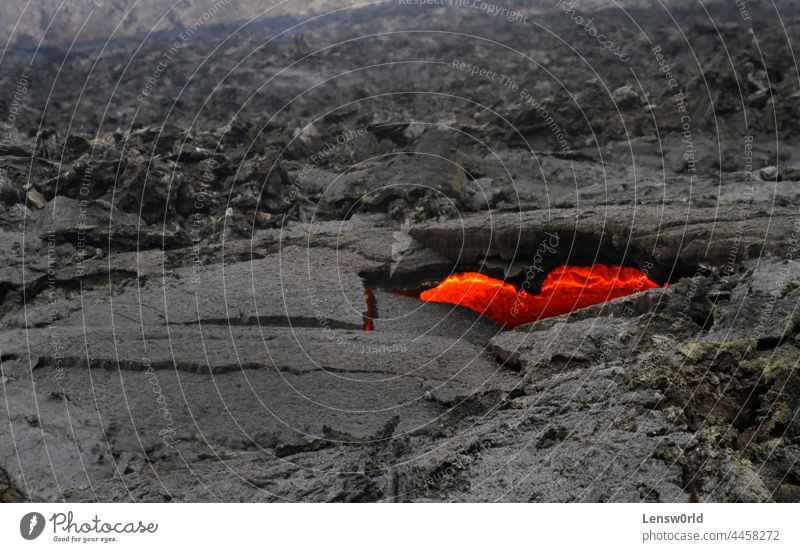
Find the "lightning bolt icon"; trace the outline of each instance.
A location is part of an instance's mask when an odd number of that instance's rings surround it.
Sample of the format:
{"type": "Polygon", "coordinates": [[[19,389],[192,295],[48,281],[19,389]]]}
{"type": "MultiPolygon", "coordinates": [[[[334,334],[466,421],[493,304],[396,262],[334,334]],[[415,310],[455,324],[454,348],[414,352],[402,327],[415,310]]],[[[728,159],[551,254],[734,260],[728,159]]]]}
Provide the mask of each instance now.
{"type": "Polygon", "coordinates": [[[31,517],[29,531],[29,535],[31,535],[35,527],[37,526],[38,522],[38,516],[34,513],[31,517]]]}

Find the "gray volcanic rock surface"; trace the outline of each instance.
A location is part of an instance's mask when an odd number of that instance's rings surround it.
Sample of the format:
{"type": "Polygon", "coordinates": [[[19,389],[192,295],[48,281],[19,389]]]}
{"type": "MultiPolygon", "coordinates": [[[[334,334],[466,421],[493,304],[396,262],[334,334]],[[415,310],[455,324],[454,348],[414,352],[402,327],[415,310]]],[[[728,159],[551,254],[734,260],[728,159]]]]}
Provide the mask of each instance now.
{"type": "Polygon", "coordinates": [[[78,36],[87,6],[65,8],[45,34],[55,2],[2,4],[0,23],[17,31],[0,59],[0,381],[0,501],[800,501],[800,152],[800,77],[790,45],[800,40],[800,16],[795,2],[754,3],[746,15],[732,2],[674,1],[578,2],[573,13],[554,3],[507,2],[528,19],[514,20],[478,8],[387,2],[303,20],[345,4],[291,1],[278,12],[239,26],[261,10],[255,3],[234,2],[187,35],[185,30],[214,3],[186,2],[161,21],[160,2],[143,3],[114,37],[104,25],[121,20],[130,2],[103,2],[78,36]],[[420,301],[414,296],[455,272],[478,271],[537,292],[553,267],[597,263],[639,268],[661,287],[507,330],[470,309],[420,301]],[[578,14],[606,35],[611,45],[599,43],[578,14]]]}

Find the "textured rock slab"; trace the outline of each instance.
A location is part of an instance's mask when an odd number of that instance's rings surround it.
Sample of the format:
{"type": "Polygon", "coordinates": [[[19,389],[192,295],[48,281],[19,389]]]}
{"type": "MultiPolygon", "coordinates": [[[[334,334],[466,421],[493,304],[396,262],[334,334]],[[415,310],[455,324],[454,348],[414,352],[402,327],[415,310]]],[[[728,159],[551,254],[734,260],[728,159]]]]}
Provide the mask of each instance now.
{"type": "Polygon", "coordinates": [[[371,264],[361,257],[345,251],[339,252],[324,248],[289,247],[278,253],[251,261],[207,266],[191,264],[160,278],[151,278],[139,286],[127,286],[120,290],[95,290],[84,294],[72,293],[70,298],[51,303],[42,301],[9,318],[9,324],[39,326],[52,321],[62,325],[82,325],[108,327],[115,325],[162,325],[166,323],[187,324],[200,321],[240,325],[260,322],[269,325],[285,325],[290,324],[358,328],[363,327],[363,314],[366,309],[363,284],[358,275],[359,268],[367,268],[371,264]]]}
{"type": "Polygon", "coordinates": [[[657,398],[651,394],[624,395],[619,372],[611,370],[586,371],[578,370],[542,380],[529,390],[529,395],[511,402],[508,409],[497,412],[472,429],[427,452],[401,482],[400,495],[406,500],[486,501],[499,499],[516,502],[613,501],[686,501],[688,497],[681,487],[681,469],[660,459],[661,451],[687,445],[691,437],[680,427],[671,426],[662,413],[646,412],[657,398]]]}
{"type": "Polygon", "coordinates": [[[435,337],[420,338],[400,348],[392,335],[338,330],[333,339],[317,329],[255,328],[206,326],[202,328],[175,326],[168,332],[148,329],[143,336],[131,331],[114,334],[111,330],[64,327],[1,333],[0,345],[7,360],[2,363],[13,435],[3,436],[3,446],[24,450],[23,471],[9,464],[10,479],[21,489],[27,472],[37,483],[26,490],[40,498],[55,499],[65,489],[73,489],[113,476],[111,457],[143,458],[189,447],[234,450],[261,450],[280,458],[334,446],[377,443],[412,432],[427,431],[458,408],[481,408],[483,396],[490,406],[519,384],[518,376],[502,371],[479,347],[435,337]],[[82,469],[81,461],[92,465],[82,469]]]}
{"type": "Polygon", "coordinates": [[[420,225],[410,231],[414,238],[451,259],[467,264],[476,264],[487,258],[501,259],[510,273],[523,269],[550,234],[559,235],[559,243],[555,254],[548,255],[538,267],[545,270],[561,264],[591,264],[595,262],[639,265],[654,261],[659,264],[652,271],[652,276],[663,282],[676,270],[690,272],[700,263],[719,267],[736,265],[745,259],[756,258],[764,252],[782,256],[792,250],[791,238],[796,235],[796,211],[783,208],[720,209],[686,207],[681,209],[652,206],[598,206],[580,210],[554,209],[521,213],[479,214],[465,216],[458,220],[420,225]]]}

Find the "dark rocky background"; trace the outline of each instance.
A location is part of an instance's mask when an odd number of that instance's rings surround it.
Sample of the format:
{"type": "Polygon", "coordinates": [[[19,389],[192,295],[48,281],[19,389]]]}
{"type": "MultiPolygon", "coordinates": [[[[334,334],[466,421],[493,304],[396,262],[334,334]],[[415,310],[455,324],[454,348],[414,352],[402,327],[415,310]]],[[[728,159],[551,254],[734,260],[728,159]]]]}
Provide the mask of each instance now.
{"type": "Polygon", "coordinates": [[[0,356],[4,408],[0,408],[0,500],[79,501],[800,501],[800,341],[798,237],[800,233],[799,73],[792,47],[800,38],[800,9],[795,2],[674,1],[576,2],[571,13],[553,1],[414,6],[396,1],[361,6],[325,1],[283,3],[265,15],[266,5],[244,1],[142,2],[4,2],[0,21],[9,38],[0,58],[0,356]],[[519,284],[530,269],[598,262],[638,267],[665,287],[505,332],[470,311],[389,293],[432,286],[453,270],[478,270],[519,284]],[[560,236],[557,252],[534,257],[547,232],[560,236]],[[528,19],[511,22],[488,7],[515,9],[528,19]],[[609,47],[587,32],[588,18],[609,47]],[[461,63],[486,70],[472,76],[461,63]]]}

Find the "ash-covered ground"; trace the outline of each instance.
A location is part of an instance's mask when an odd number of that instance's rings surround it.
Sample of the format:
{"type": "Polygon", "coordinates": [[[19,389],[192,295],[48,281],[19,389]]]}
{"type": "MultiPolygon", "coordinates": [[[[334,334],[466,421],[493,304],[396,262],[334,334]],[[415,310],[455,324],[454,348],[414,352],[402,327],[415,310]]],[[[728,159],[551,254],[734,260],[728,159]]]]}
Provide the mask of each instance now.
{"type": "Polygon", "coordinates": [[[388,1],[351,8],[348,3],[290,3],[277,15],[223,0],[170,8],[171,3],[109,3],[102,10],[37,12],[33,28],[11,8],[3,27],[15,29],[0,57],[0,377],[0,501],[800,501],[800,251],[800,77],[792,45],[800,42],[800,6],[790,0],[589,2],[388,1]],[[536,290],[551,268],[599,263],[639,268],[662,287],[506,331],[470,310],[392,292],[430,288],[452,272],[476,271],[536,290]]]}

